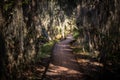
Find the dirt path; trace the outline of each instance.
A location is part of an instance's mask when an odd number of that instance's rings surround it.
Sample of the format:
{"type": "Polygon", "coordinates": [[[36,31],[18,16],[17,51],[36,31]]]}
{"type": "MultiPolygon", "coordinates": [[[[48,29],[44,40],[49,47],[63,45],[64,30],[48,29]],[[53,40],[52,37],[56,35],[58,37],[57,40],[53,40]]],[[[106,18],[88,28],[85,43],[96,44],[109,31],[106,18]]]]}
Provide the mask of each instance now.
{"type": "Polygon", "coordinates": [[[49,68],[46,74],[49,79],[54,80],[80,80],[80,77],[81,79],[83,75],[84,74],[80,73],[79,69],[80,69],[76,59],[75,58],[75,57],[72,53],[72,49],[70,47],[70,42],[74,41],[73,40],[73,39],[72,37],[68,37],[68,38],[58,43],[54,46],[53,55],[53,60],[49,67],[49,68]]]}

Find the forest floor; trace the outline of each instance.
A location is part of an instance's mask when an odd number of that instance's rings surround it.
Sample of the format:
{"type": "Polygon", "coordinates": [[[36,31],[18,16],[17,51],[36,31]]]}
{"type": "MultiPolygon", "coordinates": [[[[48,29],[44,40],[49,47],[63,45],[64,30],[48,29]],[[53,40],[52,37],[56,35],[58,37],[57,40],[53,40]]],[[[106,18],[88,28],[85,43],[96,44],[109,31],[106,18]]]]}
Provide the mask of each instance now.
{"type": "Polygon", "coordinates": [[[83,75],[80,71],[79,64],[78,64],[76,59],[75,58],[75,57],[72,53],[72,49],[70,47],[70,43],[75,39],[71,38],[68,38],[60,42],[55,44],[53,51],[52,59],[53,59],[49,66],[49,68],[47,72],[46,73],[47,78],[51,79],[52,80],[79,80],[82,76],[83,78],[83,75]]]}
{"type": "MultiPolygon", "coordinates": [[[[42,78],[42,80],[118,80],[120,79],[114,78],[112,77],[116,75],[114,75],[109,72],[110,70],[108,71],[104,70],[104,65],[100,63],[94,58],[88,55],[88,54],[92,55],[92,53],[80,52],[79,53],[73,52],[73,47],[76,47],[70,44],[74,41],[74,38],[71,36],[70,36],[65,39],[61,41],[56,43],[54,46],[53,51],[51,57],[45,58],[41,61],[34,65],[33,66],[31,69],[31,71],[28,70],[27,75],[29,78],[27,78],[27,79],[41,80],[41,76],[42,78]]],[[[117,76],[118,78],[119,76],[119,75],[117,76]]]]}
{"type": "MultiPolygon", "coordinates": [[[[80,54],[78,55],[73,54],[73,51],[71,47],[70,43],[74,40],[72,36],[67,37],[65,40],[64,40],[55,44],[53,51],[52,58],[52,62],[50,64],[48,69],[46,73],[46,77],[45,80],[96,80],[93,76],[93,75],[90,75],[93,70],[95,72],[96,71],[98,72],[101,68],[103,65],[99,63],[94,61],[90,61],[90,58],[88,57],[86,57],[80,54]]],[[[96,72],[94,75],[95,76],[96,72]]]]}

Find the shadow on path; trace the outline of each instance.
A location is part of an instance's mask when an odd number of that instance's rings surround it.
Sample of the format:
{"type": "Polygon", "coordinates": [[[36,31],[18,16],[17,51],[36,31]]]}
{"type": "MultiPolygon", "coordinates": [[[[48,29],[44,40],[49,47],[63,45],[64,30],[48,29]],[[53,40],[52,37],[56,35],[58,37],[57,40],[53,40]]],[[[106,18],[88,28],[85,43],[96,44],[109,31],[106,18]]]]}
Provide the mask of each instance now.
{"type": "Polygon", "coordinates": [[[55,44],[53,52],[53,59],[46,74],[49,79],[54,80],[85,80],[83,79],[82,79],[84,75],[85,74],[81,73],[79,69],[80,69],[76,59],[75,58],[75,57],[72,52],[72,49],[70,48],[70,44],[74,39],[71,37],[69,37],[64,40],[60,42],[55,44]]]}

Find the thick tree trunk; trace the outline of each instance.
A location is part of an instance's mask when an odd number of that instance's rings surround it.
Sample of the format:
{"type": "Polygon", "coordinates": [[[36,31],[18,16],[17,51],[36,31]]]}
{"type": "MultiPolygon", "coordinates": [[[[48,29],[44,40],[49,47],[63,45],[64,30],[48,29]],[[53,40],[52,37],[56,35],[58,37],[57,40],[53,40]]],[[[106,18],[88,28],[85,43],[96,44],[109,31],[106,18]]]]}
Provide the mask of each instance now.
{"type": "MultiPolygon", "coordinates": [[[[13,75],[9,78],[13,79],[12,78],[18,75],[21,77],[22,69],[20,68],[24,66],[28,66],[27,64],[35,60],[35,55],[36,57],[40,50],[40,43],[44,43],[49,40],[52,40],[57,38],[59,39],[63,37],[68,34],[68,33],[71,28],[73,32],[73,28],[71,27],[75,26],[75,21],[74,23],[75,18],[75,14],[72,14],[73,8],[72,10],[70,9],[65,12],[64,9],[62,8],[66,5],[61,6],[63,5],[58,1],[50,0],[49,1],[47,0],[42,1],[38,0],[2,0],[4,1],[0,1],[0,31],[4,37],[6,46],[6,54],[8,58],[8,65],[7,63],[8,69],[8,75],[13,75]],[[69,17],[68,18],[68,13],[69,15],[69,17]],[[71,12],[69,13],[67,12],[71,12]]],[[[64,8],[66,8],[65,11],[67,8],[68,6],[64,8]]],[[[64,2],[65,1],[61,2],[64,3],[64,2]]],[[[71,5],[70,3],[69,5],[71,5]]],[[[4,59],[3,60],[4,62],[4,59]]]]}
{"type": "Polygon", "coordinates": [[[110,59],[110,55],[113,56],[115,56],[114,53],[118,53],[118,46],[119,48],[118,41],[119,41],[118,36],[120,35],[119,32],[119,26],[118,22],[120,18],[119,18],[120,16],[118,14],[120,13],[120,9],[117,7],[120,5],[120,1],[118,0],[110,0],[112,1],[106,0],[99,0],[85,1],[81,0],[81,2],[79,2],[77,9],[77,25],[80,30],[83,30],[83,36],[85,44],[88,46],[90,51],[92,50],[92,52],[97,51],[100,53],[99,56],[101,59],[103,63],[105,63],[110,59]],[[116,49],[113,47],[116,46],[116,49]]]}

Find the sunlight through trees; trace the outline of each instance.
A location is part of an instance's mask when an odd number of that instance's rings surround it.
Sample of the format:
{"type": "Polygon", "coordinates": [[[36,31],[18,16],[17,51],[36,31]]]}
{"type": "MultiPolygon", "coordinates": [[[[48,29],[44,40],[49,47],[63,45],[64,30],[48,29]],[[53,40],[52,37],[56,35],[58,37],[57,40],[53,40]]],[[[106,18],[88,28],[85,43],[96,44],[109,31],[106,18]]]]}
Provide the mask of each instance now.
{"type": "Polygon", "coordinates": [[[1,62],[0,67],[4,71],[0,70],[0,79],[14,79],[21,78],[23,74],[22,74],[26,68],[30,68],[31,63],[35,63],[37,59],[47,55],[50,55],[53,46],[57,41],[62,40],[64,40],[70,33],[76,39],[73,44],[73,45],[77,46],[74,50],[79,53],[84,52],[89,53],[89,55],[94,57],[95,58],[105,66],[114,65],[120,65],[120,61],[119,57],[120,57],[119,51],[120,43],[120,23],[119,25],[120,17],[120,1],[118,0],[1,0],[0,3],[0,64],[1,62]]]}

